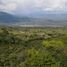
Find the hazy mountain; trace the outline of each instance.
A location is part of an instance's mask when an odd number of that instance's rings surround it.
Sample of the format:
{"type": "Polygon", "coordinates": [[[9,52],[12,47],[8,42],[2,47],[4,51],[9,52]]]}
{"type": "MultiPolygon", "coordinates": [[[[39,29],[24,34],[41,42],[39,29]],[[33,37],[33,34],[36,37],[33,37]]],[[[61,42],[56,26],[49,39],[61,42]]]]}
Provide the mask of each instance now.
{"type": "Polygon", "coordinates": [[[6,23],[11,22],[18,21],[16,20],[17,18],[16,17],[8,13],[2,12],[0,12],[0,22],[8,22],[6,23]]]}
{"type": "Polygon", "coordinates": [[[30,20],[26,17],[19,17],[5,12],[0,12],[0,22],[10,23],[15,22],[28,21],[30,20]]]}
{"type": "Polygon", "coordinates": [[[29,17],[23,16],[18,16],[14,15],[4,12],[0,12],[0,24],[8,24],[21,25],[21,26],[24,25],[37,25],[46,26],[46,25],[50,26],[48,25],[52,26],[52,25],[56,26],[60,25],[61,26],[67,26],[67,14],[44,14],[44,15],[40,17],[40,14],[38,18],[37,19],[35,15],[34,17],[36,18],[33,18],[33,16],[29,17]]]}

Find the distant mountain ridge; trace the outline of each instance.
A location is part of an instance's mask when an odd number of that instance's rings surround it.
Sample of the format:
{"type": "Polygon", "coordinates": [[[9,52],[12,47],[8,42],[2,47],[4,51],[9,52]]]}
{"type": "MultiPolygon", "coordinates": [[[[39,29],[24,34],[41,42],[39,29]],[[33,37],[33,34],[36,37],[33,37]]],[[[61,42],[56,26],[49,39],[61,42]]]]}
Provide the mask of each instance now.
{"type": "Polygon", "coordinates": [[[67,14],[57,14],[59,15],[55,14],[45,14],[43,17],[39,18],[35,18],[23,16],[21,17],[22,16],[18,16],[4,12],[0,12],[0,24],[13,24],[17,25],[15,24],[23,26],[21,25],[39,25],[44,26],[49,25],[47,26],[51,25],[52,27],[52,25],[56,26],[60,25],[60,26],[64,25],[62,26],[67,26],[67,14]]]}
{"type": "Polygon", "coordinates": [[[28,18],[26,17],[18,17],[14,15],[4,12],[0,12],[0,22],[10,23],[13,22],[19,22],[27,20],[28,22],[28,18]]]}
{"type": "Polygon", "coordinates": [[[15,20],[18,19],[14,16],[8,13],[2,12],[0,12],[0,22],[8,22],[6,23],[11,22],[17,21],[15,20]]]}

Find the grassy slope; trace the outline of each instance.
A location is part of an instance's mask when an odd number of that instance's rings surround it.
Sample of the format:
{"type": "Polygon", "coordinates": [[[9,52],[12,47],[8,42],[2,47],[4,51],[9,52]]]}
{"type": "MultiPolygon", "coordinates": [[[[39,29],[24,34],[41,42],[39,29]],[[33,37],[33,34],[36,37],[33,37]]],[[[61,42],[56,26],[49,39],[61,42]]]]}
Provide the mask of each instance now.
{"type": "Polygon", "coordinates": [[[11,27],[1,27],[0,30],[0,67],[67,67],[67,29],[65,28],[27,28],[11,27]]]}

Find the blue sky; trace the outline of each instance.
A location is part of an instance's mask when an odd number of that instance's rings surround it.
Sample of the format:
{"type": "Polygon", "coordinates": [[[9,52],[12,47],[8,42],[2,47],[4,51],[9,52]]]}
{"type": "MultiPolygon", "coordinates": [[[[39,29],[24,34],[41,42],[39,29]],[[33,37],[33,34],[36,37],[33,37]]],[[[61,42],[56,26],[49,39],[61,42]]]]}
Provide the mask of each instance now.
{"type": "Polygon", "coordinates": [[[28,14],[40,12],[45,12],[43,13],[47,12],[56,13],[54,12],[58,13],[63,12],[67,12],[67,0],[0,0],[0,11],[3,11],[16,14],[25,14],[23,13],[28,14]]]}

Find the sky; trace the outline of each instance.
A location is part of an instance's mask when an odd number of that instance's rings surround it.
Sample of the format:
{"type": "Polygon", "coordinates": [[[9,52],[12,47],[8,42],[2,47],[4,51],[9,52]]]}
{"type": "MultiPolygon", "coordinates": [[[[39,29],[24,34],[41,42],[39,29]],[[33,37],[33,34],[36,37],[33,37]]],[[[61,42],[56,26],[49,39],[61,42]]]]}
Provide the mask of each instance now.
{"type": "Polygon", "coordinates": [[[67,12],[67,0],[0,0],[0,11],[3,11],[16,14],[27,14],[41,12],[49,12],[54,13],[54,12],[58,13],[63,12],[67,12]]]}

